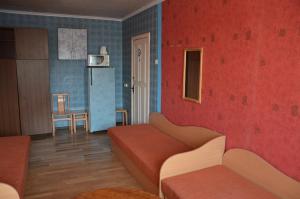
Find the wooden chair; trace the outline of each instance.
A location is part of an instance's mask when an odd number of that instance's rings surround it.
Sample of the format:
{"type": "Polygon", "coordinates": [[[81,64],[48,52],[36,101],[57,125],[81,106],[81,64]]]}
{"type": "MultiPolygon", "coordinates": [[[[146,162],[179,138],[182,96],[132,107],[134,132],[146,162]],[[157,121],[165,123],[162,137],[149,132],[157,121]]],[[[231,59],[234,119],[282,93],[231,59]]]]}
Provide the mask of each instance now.
{"type": "Polygon", "coordinates": [[[73,120],[73,129],[75,134],[76,132],[76,125],[78,121],[84,121],[84,127],[87,133],[88,131],[88,113],[86,112],[82,112],[78,111],[80,112],[75,112],[72,114],[73,120]]]}
{"type": "Polygon", "coordinates": [[[117,108],[116,113],[121,113],[122,115],[122,124],[123,126],[128,124],[128,114],[126,109],[118,109],[117,108]]]}
{"type": "Polygon", "coordinates": [[[55,136],[55,122],[62,121],[68,121],[70,133],[73,134],[73,121],[72,114],[70,111],[70,97],[68,93],[59,93],[57,94],[52,94],[52,116],[53,132],[53,136],[55,136]]]}

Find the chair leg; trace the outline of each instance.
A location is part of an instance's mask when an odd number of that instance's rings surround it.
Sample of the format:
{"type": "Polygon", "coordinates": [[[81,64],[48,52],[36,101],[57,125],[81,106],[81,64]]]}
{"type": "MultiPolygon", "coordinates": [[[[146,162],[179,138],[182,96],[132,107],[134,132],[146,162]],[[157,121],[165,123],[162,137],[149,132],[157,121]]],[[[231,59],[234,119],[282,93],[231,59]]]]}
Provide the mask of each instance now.
{"type": "Polygon", "coordinates": [[[55,123],[56,122],[52,121],[52,132],[53,138],[55,135],[55,123]]]}
{"type": "Polygon", "coordinates": [[[71,125],[71,120],[68,120],[68,123],[69,131],[71,131],[71,127],[70,129],[71,125]]]}
{"type": "Polygon", "coordinates": [[[74,117],[73,122],[73,127],[75,135],[76,133],[76,129],[77,131],[76,126],[77,128],[76,123],[76,119],[74,117]]]}
{"type": "Polygon", "coordinates": [[[88,129],[89,131],[88,127],[89,129],[88,124],[88,118],[86,116],[85,123],[85,129],[88,134],[88,129]]]}
{"type": "Polygon", "coordinates": [[[122,116],[122,124],[124,127],[125,123],[125,113],[123,111],[122,116]]]}
{"type": "Polygon", "coordinates": [[[71,133],[72,135],[73,133],[73,119],[72,117],[69,121],[71,122],[69,122],[70,126],[69,128],[71,133]]]}

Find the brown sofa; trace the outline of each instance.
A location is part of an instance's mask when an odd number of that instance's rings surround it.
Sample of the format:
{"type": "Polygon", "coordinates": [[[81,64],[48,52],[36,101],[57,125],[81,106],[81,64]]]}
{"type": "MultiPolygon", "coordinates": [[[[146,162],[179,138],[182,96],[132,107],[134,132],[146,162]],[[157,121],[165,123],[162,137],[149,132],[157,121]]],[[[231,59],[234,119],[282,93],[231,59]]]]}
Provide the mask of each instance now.
{"type": "Polygon", "coordinates": [[[27,172],[29,156],[30,140],[30,136],[15,136],[11,137],[0,137],[0,194],[0,198],[23,198],[24,191],[25,185],[25,180],[27,172]]]}
{"type": "Polygon", "coordinates": [[[206,165],[215,164],[221,162],[224,151],[225,143],[225,137],[218,133],[211,130],[199,127],[185,127],[177,126],[171,123],[162,115],[158,113],[151,113],[149,124],[127,126],[117,127],[109,129],[108,133],[111,138],[112,150],[121,160],[131,173],[143,187],[147,191],[157,194],[159,193],[160,181],[162,177],[167,177],[199,169],[197,162],[202,160],[203,158],[207,159],[206,165]]]}
{"type": "Polygon", "coordinates": [[[168,178],[162,180],[162,188],[163,196],[168,199],[230,199],[254,199],[275,199],[279,198],[290,199],[300,199],[300,183],[288,177],[281,173],[254,153],[240,149],[232,149],[225,153],[224,157],[223,164],[209,167],[200,170],[179,175],[168,178]]]}

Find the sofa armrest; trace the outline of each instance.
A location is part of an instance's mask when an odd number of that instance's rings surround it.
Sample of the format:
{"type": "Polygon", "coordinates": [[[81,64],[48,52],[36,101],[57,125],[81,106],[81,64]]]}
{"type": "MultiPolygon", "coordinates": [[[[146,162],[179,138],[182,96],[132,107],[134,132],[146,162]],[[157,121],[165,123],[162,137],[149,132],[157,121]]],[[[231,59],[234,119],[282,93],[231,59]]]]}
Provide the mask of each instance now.
{"type": "Polygon", "coordinates": [[[161,181],[166,178],[182,174],[213,166],[222,164],[223,156],[225,148],[225,136],[220,136],[215,138],[198,148],[194,150],[174,155],[167,159],[163,164],[160,170],[159,192],[161,199],[163,196],[161,189],[161,181]]]}
{"type": "Polygon", "coordinates": [[[18,192],[17,193],[16,189],[9,185],[4,183],[0,183],[0,198],[11,199],[20,199],[18,192]]]}

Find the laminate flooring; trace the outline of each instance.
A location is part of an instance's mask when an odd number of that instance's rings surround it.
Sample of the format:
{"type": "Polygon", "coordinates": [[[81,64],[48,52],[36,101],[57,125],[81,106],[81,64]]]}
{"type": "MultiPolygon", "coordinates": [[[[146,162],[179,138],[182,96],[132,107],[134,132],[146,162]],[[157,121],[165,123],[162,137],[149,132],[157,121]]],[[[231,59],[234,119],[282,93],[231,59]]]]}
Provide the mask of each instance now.
{"type": "Polygon", "coordinates": [[[25,199],[67,199],[72,198],[79,193],[107,187],[120,187],[137,188],[141,189],[140,185],[133,178],[122,164],[111,151],[109,138],[105,133],[93,134],[87,134],[82,130],[77,131],[77,134],[71,136],[67,130],[58,130],[56,137],[49,137],[32,140],[29,167],[26,183],[25,194],[25,199]]]}

